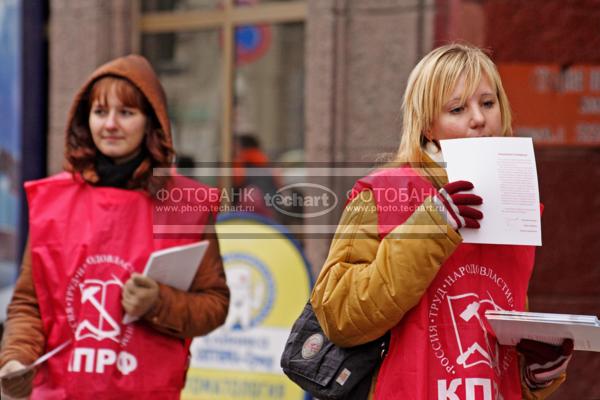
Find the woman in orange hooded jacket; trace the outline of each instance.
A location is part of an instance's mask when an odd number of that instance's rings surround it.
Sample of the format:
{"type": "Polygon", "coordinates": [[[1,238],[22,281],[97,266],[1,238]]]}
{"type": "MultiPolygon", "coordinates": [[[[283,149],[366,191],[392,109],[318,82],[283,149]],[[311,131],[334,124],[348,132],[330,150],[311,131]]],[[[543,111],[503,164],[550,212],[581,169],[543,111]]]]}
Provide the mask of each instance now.
{"type": "Polygon", "coordinates": [[[141,56],[131,55],[116,59],[98,68],[76,94],[66,126],[66,172],[26,184],[30,220],[29,238],[21,270],[9,308],[0,356],[0,376],[13,375],[2,379],[2,397],[30,397],[34,399],[178,399],[184,385],[191,338],[208,333],[224,323],[230,298],[213,224],[218,206],[218,193],[202,184],[175,174],[171,168],[174,156],[165,93],[151,65],[141,56]],[[209,241],[207,250],[189,291],[182,291],[140,275],[151,251],[204,240],[209,241]],[[17,373],[46,352],[64,345],[63,349],[38,368],[23,374],[17,373]],[[183,214],[165,206],[171,194],[170,206],[189,206],[194,212],[183,214]],[[126,325],[122,321],[125,313],[140,319],[126,325]],[[182,199],[181,193],[195,194],[182,199]]]}

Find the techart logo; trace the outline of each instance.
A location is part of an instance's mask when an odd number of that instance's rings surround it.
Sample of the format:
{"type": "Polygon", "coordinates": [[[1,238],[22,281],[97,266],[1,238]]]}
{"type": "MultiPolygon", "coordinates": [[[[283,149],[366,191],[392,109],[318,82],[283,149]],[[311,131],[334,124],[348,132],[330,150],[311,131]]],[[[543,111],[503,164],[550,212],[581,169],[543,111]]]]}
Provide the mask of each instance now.
{"type": "Polygon", "coordinates": [[[303,218],[309,218],[321,216],[326,214],[333,210],[338,204],[338,197],[332,190],[322,185],[311,183],[295,183],[280,187],[274,195],[266,194],[265,199],[267,206],[271,206],[281,213],[292,217],[303,218]]]}

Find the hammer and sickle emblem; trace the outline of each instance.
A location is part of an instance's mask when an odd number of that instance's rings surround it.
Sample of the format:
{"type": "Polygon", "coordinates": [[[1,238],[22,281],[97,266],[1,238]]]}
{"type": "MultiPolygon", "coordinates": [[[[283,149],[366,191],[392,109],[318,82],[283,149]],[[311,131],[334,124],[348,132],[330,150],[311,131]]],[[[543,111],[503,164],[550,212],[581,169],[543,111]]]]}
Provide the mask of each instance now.
{"type": "Polygon", "coordinates": [[[99,316],[97,325],[95,325],[85,318],[77,327],[75,334],[76,340],[80,340],[88,337],[93,338],[99,341],[109,339],[118,342],[118,337],[121,332],[120,326],[105,308],[103,303],[106,296],[107,289],[111,285],[116,285],[123,288],[123,284],[118,278],[113,275],[113,279],[108,281],[103,281],[94,279],[86,280],[80,285],[81,293],[81,304],[88,303],[94,307],[98,312],[99,316]]]}
{"type": "Polygon", "coordinates": [[[492,368],[498,368],[498,351],[497,344],[490,340],[487,330],[481,316],[483,312],[481,309],[483,305],[491,306],[495,310],[501,309],[494,301],[488,291],[488,299],[480,299],[476,293],[466,293],[461,295],[451,296],[447,296],[448,301],[455,332],[457,343],[459,347],[459,355],[455,361],[466,369],[481,363],[489,365],[492,368]],[[460,333],[457,324],[453,302],[459,302],[467,300],[467,306],[459,307],[459,318],[465,322],[475,321],[481,329],[484,341],[483,346],[479,343],[475,342],[467,346],[462,342],[460,333]],[[471,362],[468,361],[473,358],[471,362]]]}

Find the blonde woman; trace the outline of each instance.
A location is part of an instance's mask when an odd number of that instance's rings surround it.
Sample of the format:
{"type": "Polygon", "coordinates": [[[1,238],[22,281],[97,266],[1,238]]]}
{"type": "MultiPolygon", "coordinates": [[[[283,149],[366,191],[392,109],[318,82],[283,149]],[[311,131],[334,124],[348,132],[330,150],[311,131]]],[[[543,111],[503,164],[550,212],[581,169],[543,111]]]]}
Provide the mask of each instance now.
{"type": "Polygon", "coordinates": [[[326,335],[339,346],[353,346],[372,341],[390,331],[391,336],[388,353],[372,382],[369,399],[536,399],[548,397],[562,383],[572,350],[572,341],[566,340],[562,346],[553,346],[524,340],[516,348],[499,346],[487,327],[483,316],[486,309],[525,310],[526,293],[534,262],[534,247],[462,244],[461,229],[479,229],[483,214],[475,207],[484,201],[468,181],[449,182],[443,168],[439,139],[511,135],[511,115],[508,101],[495,65],[482,50],[467,45],[451,44],[433,50],[420,61],[410,74],[404,98],[402,137],[395,166],[382,169],[357,181],[343,215],[329,253],[311,296],[311,304],[326,335]]]}

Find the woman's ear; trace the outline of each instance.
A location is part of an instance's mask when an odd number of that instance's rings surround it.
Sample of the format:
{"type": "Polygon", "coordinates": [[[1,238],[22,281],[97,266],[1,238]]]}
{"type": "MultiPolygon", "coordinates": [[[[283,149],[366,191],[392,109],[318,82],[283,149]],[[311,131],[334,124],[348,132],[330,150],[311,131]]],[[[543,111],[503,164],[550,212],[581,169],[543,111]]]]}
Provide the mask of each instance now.
{"type": "Polygon", "coordinates": [[[428,145],[427,144],[431,142],[431,141],[427,135],[426,134],[422,134],[420,137],[420,144],[422,148],[424,148],[428,145]]]}
{"type": "Polygon", "coordinates": [[[422,135],[424,140],[428,142],[433,141],[434,141],[433,135],[432,134],[431,129],[427,129],[422,135]]]}

